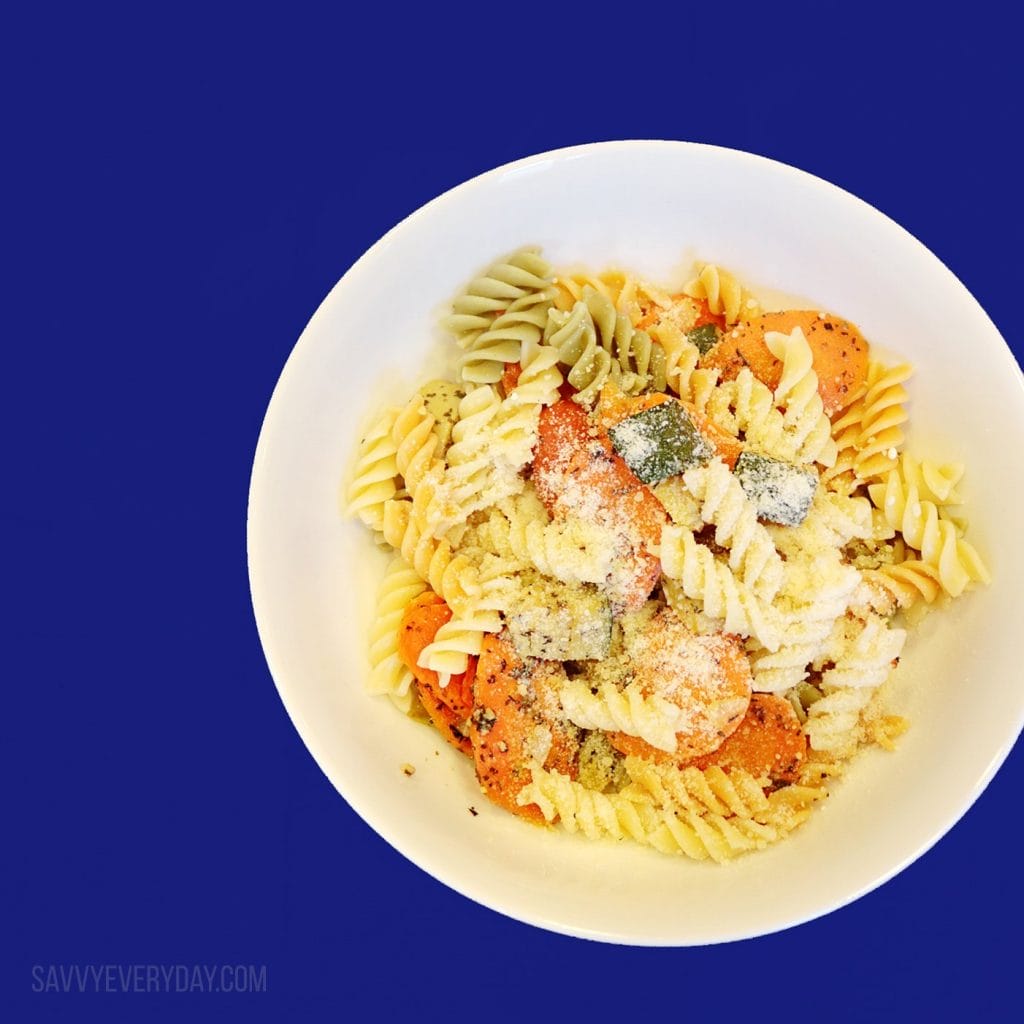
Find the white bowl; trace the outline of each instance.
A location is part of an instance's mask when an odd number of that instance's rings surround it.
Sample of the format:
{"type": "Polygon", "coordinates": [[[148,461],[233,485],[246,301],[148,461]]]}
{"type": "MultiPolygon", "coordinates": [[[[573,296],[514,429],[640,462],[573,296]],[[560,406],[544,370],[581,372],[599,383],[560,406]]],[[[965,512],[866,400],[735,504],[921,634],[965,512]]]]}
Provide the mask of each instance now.
{"type": "Polygon", "coordinates": [[[1007,755],[1024,722],[1024,691],[1019,682],[1019,580],[1024,578],[1024,552],[1018,522],[1024,503],[1020,443],[1024,438],[1024,391],[1020,372],[1001,336],[962,284],[917,240],[878,211],[838,188],[791,167],[744,153],[688,143],[640,141],[590,145],[538,155],[491,171],[433,200],[387,234],[348,271],[312,318],[285,366],[264,420],[252,473],[248,529],[250,581],[258,627],[276,686],[299,733],[327,777],[368,824],[414,863],[465,896],[519,920],[567,934],[632,944],[692,945],[755,937],[820,916],[875,888],[922,854],[967,811],[1007,755]],[[368,670],[365,640],[386,558],[361,525],[339,513],[339,495],[362,429],[384,401],[398,402],[447,363],[437,316],[471,275],[522,244],[536,244],[555,265],[623,266],[658,281],[678,281],[698,258],[724,265],[758,289],[782,290],[856,322],[874,345],[912,361],[909,450],[964,462],[971,538],[990,564],[995,579],[924,622],[908,643],[893,695],[898,709],[913,722],[895,753],[866,752],[806,825],[780,844],[722,867],[665,856],[632,844],[599,843],[531,826],[492,806],[478,792],[469,761],[362,686],[368,670]]]}

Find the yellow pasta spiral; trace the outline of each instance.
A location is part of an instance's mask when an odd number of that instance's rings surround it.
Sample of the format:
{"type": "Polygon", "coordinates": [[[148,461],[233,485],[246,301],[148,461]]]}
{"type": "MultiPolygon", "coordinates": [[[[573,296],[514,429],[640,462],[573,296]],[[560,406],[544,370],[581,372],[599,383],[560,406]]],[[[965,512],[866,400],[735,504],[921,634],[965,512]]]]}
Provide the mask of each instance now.
{"type": "Polygon", "coordinates": [[[377,419],[360,443],[353,479],[347,490],[347,514],[356,515],[372,529],[379,531],[382,523],[384,502],[395,497],[397,492],[396,479],[399,474],[397,462],[397,446],[393,438],[393,428],[401,410],[396,409],[387,409],[377,419]]]}
{"type": "Polygon", "coordinates": [[[962,593],[971,581],[990,582],[991,577],[976,550],[958,535],[956,525],[944,516],[935,502],[922,498],[916,481],[906,480],[897,468],[887,474],[884,483],[872,484],[868,489],[872,502],[881,510],[890,526],[899,531],[907,544],[920,552],[922,561],[935,568],[944,591],[955,597],[962,593]]]}
{"type": "Polygon", "coordinates": [[[729,272],[713,264],[705,264],[696,277],[683,287],[684,293],[693,298],[706,300],[709,310],[716,315],[724,315],[727,325],[734,324],[744,317],[749,318],[759,313],[759,307],[743,288],[737,278],[729,272]]]}

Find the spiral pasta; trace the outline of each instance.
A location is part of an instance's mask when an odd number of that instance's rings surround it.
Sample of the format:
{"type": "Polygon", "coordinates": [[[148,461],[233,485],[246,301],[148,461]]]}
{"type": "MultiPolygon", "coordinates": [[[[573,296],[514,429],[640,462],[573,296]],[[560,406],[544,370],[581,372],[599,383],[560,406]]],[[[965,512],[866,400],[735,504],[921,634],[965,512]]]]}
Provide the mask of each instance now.
{"type": "Polygon", "coordinates": [[[909,396],[903,384],[912,375],[912,368],[906,363],[888,367],[875,360],[869,360],[865,394],[853,403],[833,424],[832,431],[837,447],[836,463],[822,475],[825,481],[836,481],[832,486],[850,489],[858,483],[878,479],[894,468],[904,441],[903,425],[909,417],[904,406],[909,396]]]}
{"type": "Polygon", "coordinates": [[[659,806],[681,808],[700,814],[709,813],[751,818],[768,811],[770,806],[763,779],[758,779],[743,769],[735,769],[728,772],[715,765],[703,770],[690,766],[680,769],[672,765],[665,766],[634,756],[628,756],[624,764],[628,778],[637,788],[650,794],[659,806]]]}
{"type": "Polygon", "coordinates": [[[919,559],[907,559],[901,562],[863,571],[864,578],[889,593],[902,609],[911,608],[919,599],[931,605],[943,591],[937,568],[919,559]]]}
{"type": "Polygon", "coordinates": [[[921,553],[921,560],[936,569],[943,589],[953,597],[960,595],[971,581],[990,582],[990,574],[973,546],[959,536],[955,525],[941,513],[936,503],[922,498],[916,482],[905,478],[897,468],[887,474],[884,483],[870,485],[868,491],[872,502],[884,515],[890,526],[899,531],[906,543],[921,553]]]}
{"type": "Polygon", "coordinates": [[[460,361],[460,373],[462,380],[471,383],[494,383],[501,379],[507,365],[519,362],[525,345],[537,343],[542,337],[551,303],[548,299],[539,297],[545,293],[531,293],[511,303],[506,311],[497,316],[487,328],[465,343],[465,352],[460,361]]]}
{"type": "Polygon", "coordinates": [[[809,707],[804,728],[811,750],[829,753],[836,757],[850,757],[856,749],[860,740],[858,732],[861,716],[871,699],[872,691],[868,688],[858,687],[837,689],[828,693],[809,707]]]}
{"type": "Polygon", "coordinates": [[[684,594],[689,598],[700,601],[705,613],[712,618],[722,620],[724,631],[745,637],[754,637],[768,651],[778,650],[781,642],[777,616],[771,604],[760,600],[750,587],[738,579],[728,565],[717,560],[711,551],[697,542],[692,531],[671,522],[662,529],[660,552],[662,570],[666,576],[678,582],[684,594]]]}
{"type": "Polygon", "coordinates": [[[842,564],[836,556],[823,552],[813,556],[795,556],[786,563],[786,581],[783,589],[782,630],[786,640],[774,651],[757,652],[750,656],[754,678],[753,688],[756,692],[783,693],[807,678],[811,665],[822,656],[827,648],[836,620],[845,614],[859,582],[857,571],[842,564]]]}
{"type": "Polygon", "coordinates": [[[634,327],[628,316],[617,311],[614,304],[605,296],[588,288],[583,291],[583,298],[592,319],[598,340],[618,366],[618,381],[620,389],[627,391],[645,388],[662,391],[666,388],[665,354],[661,346],[653,342],[647,333],[634,327]]]}
{"type": "Polygon", "coordinates": [[[438,540],[425,530],[413,514],[413,501],[406,499],[385,502],[382,526],[384,538],[415,570],[422,579],[454,609],[462,608],[480,593],[478,574],[472,560],[464,554],[456,554],[448,540],[438,540]]]}
{"type": "Polygon", "coordinates": [[[684,293],[694,298],[706,300],[709,308],[712,313],[724,316],[727,325],[735,324],[741,317],[751,318],[759,313],[759,307],[756,301],[748,294],[734,275],[713,264],[705,264],[697,276],[684,287],[684,293]]]}
{"type": "Polygon", "coordinates": [[[443,472],[427,481],[427,486],[437,486],[437,498],[423,522],[437,536],[441,536],[474,511],[488,506],[520,491],[524,484],[519,472],[529,460],[536,438],[539,406],[511,398],[502,401],[491,385],[481,385],[470,390],[460,404],[458,421],[452,431],[452,438],[443,472]]]}
{"type": "Polygon", "coordinates": [[[826,687],[845,688],[876,688],[884,682],[900,656],[906,637],[906,630],[891,627],[881,616],[872,615],[862,619],[850,615],[840,622],[837,634],[832,640],[832,649],[826,651],[834,665],[822,673],[822,685],[826,687]]]}
{"type": "Polygon", "coordinates": [[[672,390],[682,399],[691,403],[700,411],[705,411],[718,383],[718,370],[699,366],[700,352],[696,345],[688,340],[679,326],[668,320],[650,327],[650,336],[665,352],[665,390],[672,390]]]}
{"type": "Polygon", "coordinates": [[[618,304],[619,297],[627,281],[627,276],[622,272],[613,270],[597,275],[584,272],[558,275],[554,280],[555,293],[554,304],[557,309],[567,312],[579,301],[583,299],[584,288],[589,288],[605,296],[614,305],[618,304]]]}
{"type": "Polygon", "coordinates": [[[606,381],[611,378],[625,394],[637,394],[653,381],[665,384],[665,357],[661,347],[653,343],[647,334],[634,328],[626,315],[617,313],[608,297],[588,287],[583,289],[583,297],[568,311],[550,310],[543,342],[558,351],[560,363],[568,369],[567,380],[577,391],[574,400],[580,403],[591,403],[606,381]]]}
{"type": "Polygon", "coordinates": [[[581,679],[567,681],[561,688],[560,697],[565,713],[572,722],[584,728],[620,732],[641,738],[658,749],[673,752],[677,749],[676,733],[683,730],[688,715],[679,707],[658,694],[645,694],[641,686],[635,683],[626,685],[622,690],[608,682],[593,688],[581,679]]]}
{"type": "Polygon", "coordinates": [[[711,812],[698,813],[685,807],[659,806],[640,786],[631,791],[606,794],[587,789],[558,771],[545,771],[535,765],[532,769],[532,780],[518,795],[519,804],[536,804],[546,819],[571,832],[581,832],[589,839],[609,838],[619,840],[627,837],[665,853],[680,854],[696,860],[728,861],[741,853],[765,847],[779,839],[806,817],[806,808],[796,808],[788,801],[769,801],[760,821],[755,817],[711,812]]]}
{"type": "Polygon", "coordinates": [[[387,409],[378,417],[360,443],[358,456],[352,481],[347,490],[347,514],[358,516],[372,530],[379,531],[382,527],[384,503],[395,496],[397,492],[396,478],[399,474],[397,463],[397,446],[392,435],[395,422],[401,410],[387,409]]]}
{"type": "Polygon", "coordinates": [[[497,503],[484,522],[476,526],[477,543],[503,557],[518,560],[522,565],[535,568],[545,575],[566,583],[602,583],[612,570],[617,551],[616,538],[607,527],[575,517],[565,517],[555,521],[551,520],[535,491],[527,489],[520,495],[497,503]]]}
{"type": "MultiPolygon", "coordinates": [[[[724,381],[713,390],[704,409],[718,426],[734,436],[744,434],[747,446],[752,450],[788,461],[815,462],[827,467],[833,463],[837,455],[836,443],[831,436],[831,427],[827,417],[815,418],[808,414],[808,405],[794,405],[792,413],[778,409],[775,394],[749,371],[745,367],[733,380],[724,381]]],[[[809,379],[801,387],[802,399],[810,400],[807,394],[809,379]]]]}
{"type": "Polygon", "coordinates": [[[531,340],[523,343],[520,356],[520,372],[514,387],[507,396],[506,401],[509,407],[520,405],[544,406],[553,404],[559,397],[559,391],[564,379],[558,367],[558,352],[550,346],[540,344],[536,341],[531,340]]]}
{"type": "Polygon", "coordinates": [[[442,321],[443,325],[454,334],[459,345],[464,349],[469,348],[481,333],[489,329],[497,318],[517,302],[520,312],[534,304],[542,304],[551,301],[554,293],[550,266],[535,248],[523,247],[489,267],[481,276],[472,280],[463,293],[454,300],[451,314],[442,321]]]}
{"type": "Polygon", "coordinates": [[[634,326],[653,308],[665,309],[671,306],[672,298],[668,293],[654,285],[621,271],[608,271],[601,274],[577,273],[557,276],[555,280],[556,295],[555,304],[559,310],[570,311],[575,303],[585,298],[584,293],[588,288],[608,299],[618,312],[625,314],[634,326]]]}
{"type": "Polygon", "coordinates": [[[391,435],[395,450],[395,463],[408,491],[412,493],[428,470],[435,464],[439,441],[434,429],[436,419],[427,412],[424,398],[417,393],[399,412],[393,422],[391,435]]]}
{"type": "Polygon", "coordinates": [[[770,601],[778,591],[783,578],[783,564],[767,529],[758,522],[756,510],[746,495],[738,479],[722,461],[716,460],[706,466],[692,469],[683,474],[684,483],[690,494],[700,502],[700,514],[704,523],[715,526],[714,543],[728,550],[728,564],[738,580],[748,585],[760,599],[770,601]]]}
{"type": "Polygon", "coordinates": [[[875,536],[875,527],[870,500],[861,496],[848,496],[818,488],[803,523],[788,529],[768,528],[779,551],[788,556],[798,556],[801,552],[842,548],[854,539],[866,540],[875,536]]]}
{"type": "Polygon", "coordinates": [[[376,615],[369,636],[369,654],[371,671],[366,683],[368,692],[375,694],[387,694],[400,709],[407,713],[411,709],[413,674],[399,657],[397,642],[399,624],[407,605],[427,588],[420,575],[401,557],[392,560],[377,593],[376,615]]]}
{"type": "Polygon", "coordinates": [[[825,466],[833,465],[837,456],[836,445],[831,436],[831,424],[826,414],[818,388],[818,379],[813,367],[811,350],[802,330],[798,326],[789,335],[773,331],[765,332],[765,343],[770,351],[783,362],[782,375],[774,395],[776,405],[784,406],[783,427],[785,435],[792,447],[793,456],[815,461],[825,466]]]}
{"type": "Polygon", "coordinates": [[[437,672],[442,686],[446,686],[450,677],[467,671],[469,655],[480,655],[484,633],[497,633],[502,627],[499,592],[492,582],[482,584],[480,595],[466,602],[451,620],[438,629],[434,641],[425,647],[418,660],[419,666],[437,672]]]}

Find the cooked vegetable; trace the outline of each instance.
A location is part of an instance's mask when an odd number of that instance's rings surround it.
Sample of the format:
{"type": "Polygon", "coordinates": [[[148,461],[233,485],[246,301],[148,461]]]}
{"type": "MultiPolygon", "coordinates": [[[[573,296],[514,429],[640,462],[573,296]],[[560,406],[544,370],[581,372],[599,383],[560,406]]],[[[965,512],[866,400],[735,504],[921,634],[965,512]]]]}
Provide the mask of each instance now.
{"type": "Polygon", "coordinates": [[[601,391],[596,411],[599,426],[606,431],[632,416],[661,404],[669,402],[680,402],[690,420],[719,457],[731,468],[743,449],[743,443],[727,433],[688,402],[682,402],[668,394],[656,392],[634,396],[624,395],[610,380],[601,391]]]}
{"type": "Polygon", "coordinates": [[[624,419],[609,430],[613,446],[639,480],[647,484],[653,484],[707,461],[714,455],[714,449],[693,423],[682,404],[676,401],[667,401],[624,419]]]}
{"type": "MultiPolygon", "coordinates": [[[[747,711],[751,696],[752,673],[750,663],[738,639],[727,634],[697,635],[669,608],[662,608],[631,638],[626,639],[626,673],[646,697],[657,696],[683,710],[686,727],[676,732],[676,752],[672,758],[691,758],[714,751],[739,725],[747,711]]],[[[650,758],[658,748],[636,736],[613,731],[610,735],[611,743],[624,753],[650,758]]]]}
{"type": "Polygon", "coordinates": [[[475,706],[470,721],[469,729],[478,780],[485,795],[494,802],[515,814],[540,822],[545,819],[535,804],[520,806],[515,799],[531,780],[530,763],[535,761],[547,768],[576,778],[579,748],[579,730],[565,719],[561,712],[557,694],[565,676],[563,666],[554,661],[520,659],[506,634],[485,634],[474,684],[475,706]]]}
{"type": "Polygon", "coordinates": [[[419,666],[418,659],[424,648],[434,641],[438,629],[453,617],[450,608],[435,592],[427,590],[409,603],[400,622],[398,634],[398,654],[402,661],[413,672],[421,702],[432,723],[446,739],[464,753],[471,755],[472,749],[467,733],[466,725],[473,708],[473,682],[477,659],[470,657],[466,673],[452,677],[447,686],[442,687],[436,672],[419,666]]]}
{"type": "Polygon", "coordinates": [[[688,341],[697,347],[702,356],[706,355],[719,341],[719,333],[715,323],[706,323],[687,332],[686,336],[688,341]]]}
{"type": "Polygon", "coordinates": [[[577,403],[564,399],[542,410],[539,425],[539,438],[534,461],[532,479],[539,496],[554,517],[573,514],[589,518],[612,531],[618,539],[617,576],[608,586],[613,614],[641,607],[660,578],[660,561],[652,552],[658,545],[667,516],[661,503],[615,452],[607,435],[577,403]]]}
{"type": "Polygon", "coordinates": [[[717,750],[692,762],[701,769],[716,765],[725,769],[734,768],[745,770],[755,777],[766,777],[774,782],[793,782],[798,778],[800,766],[806,755],[807,740],[795,711],[789,701],[779,696],[758,693],[753,695],[746,715],[735,732],[725,740],[717,750]]]}
{"type": "Polygon", "coordinates": [[[796,327],[801,328],[812,351],[813,366],[818,378],[818,389],[826,413],[830,415],[847,406],[861,392],[867,376],[868,344],[855,325],[836,317],[823,315],[813,311],[792,310],[764,314],[727,332],[720,341],[702,360],[702,365],[719,369],[723,379],[733,379],[745,365],[754,375],[774,391],[781,378],[782,363],[769,350],[764,339],[766,331],[776,331],[788,334],[796,327]]]}
{"type": "Polygon", "coordinates": [[[819,478],[813,468],[796,465],[761,454],[745,451],[738,457],[734,472],[744,491],[756,508],[758,517],[784,526],[796,526],[803,522],[811,505],[819,478]]]}

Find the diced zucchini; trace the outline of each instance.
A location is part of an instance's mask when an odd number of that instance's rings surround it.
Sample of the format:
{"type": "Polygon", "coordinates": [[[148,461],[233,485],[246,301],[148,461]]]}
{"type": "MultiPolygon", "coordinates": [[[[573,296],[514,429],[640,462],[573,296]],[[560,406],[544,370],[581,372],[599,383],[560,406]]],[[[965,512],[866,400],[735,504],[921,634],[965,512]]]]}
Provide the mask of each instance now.
{"type": "Polygon", "coordinates": [[[759,518],[785,526],[796,526],[803,522],[810,507],[818,482],[817,474],[812,468],[796,465],[764,455],[746,451],[738,457],[734,472],[745,492],[755,506],[759,518]]]}
{"type": "Polygon", "coordinates": [[[614,448],[637,477],[645,484],[653,484],[707,461],[713,456],[714,450],[693,423],[682,404],[674,400],[668,400],[629,417],[612,427],[609,431],[614,448]]]}
{"type": "Polygon", "coordinates": [[[520,657],[564,661],[578,661],[605,658],[611,648],[612,617],[609,600],[592,587],[578,584],[569,584],[536,575],[509,596],[505,619],[512,642],[520,657]]]}
{"type": "Polygon", "coordinates": [[[702,356],[718,343],[719,337],[718,330],[715,324],[708,323],[687,332],[686,339],[696,346],[702,356]]]}

